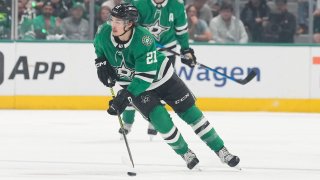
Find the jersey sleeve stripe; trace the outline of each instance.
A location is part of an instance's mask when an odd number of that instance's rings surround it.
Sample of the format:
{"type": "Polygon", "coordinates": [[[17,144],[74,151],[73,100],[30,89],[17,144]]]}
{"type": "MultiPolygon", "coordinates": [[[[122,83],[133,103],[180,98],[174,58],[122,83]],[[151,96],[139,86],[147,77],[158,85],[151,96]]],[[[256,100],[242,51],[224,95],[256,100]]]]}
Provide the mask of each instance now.
{"type": "Polygon", "coordinates": [[[178,46],[174,45],[173,46],[165,47],[165,49],[161,49],[160,47],[159,51],[163,53],[166,52],[175,51],[175,48],[178,46]]]}
{"type": "Polygon", "coordinates": [[[155,78],[155,74],[139,73],[136,73],[135,76],[140,76],[148,78],[153,79],[155,78]]]}
{"type": "Polygon", "coordinates": [[[187,29],[180,31],[176,31],[177,36],[178,35],[182,35],[183,34],[188,33],[188,29],[187,29]]]}
{"type": "Polygon", "coordinates": [[[142,72],[136,71],[135,74],[147,74],[154,75],[158,72],[154,71],[150,71],[142,72]]]}
{"type": "Polygon", "coordinates": [[[138,78],[142,80],[147,82],[152,83],[154,79],[152,78],[148,78],[143,76],[137,75],[136,75],[133,77],[138,78]]]}
{"type": "Polygon", "coordinates": [[[157,79],[160,79],[165,76],[167,72],[171,65],[171,61],[170,63],[168,58],[166,58],[163,62],[160,68],[159,73],[157,79]]]}
{"type": "Polygon", "coordinates": [[[157,49],[164,54],[166,55],[164,56],[171,56],[176,54],[173,53],[169,51],[174,51],[174,53],[177,49],[176,50],[177,45],[177,41],[176,40],[174,41],[170,42],[172,43],[164,44],[163,47],[165,48],[160,48],[158,47],[157,49]]]}
{"type": "Polygon", "coordinates": [[[184,30],[188,28],[188,24],[187,23],[182,26],[176,27],[175,28],[176,31],[180,31],[184,30]]]}
{"type": "Polygon", "coordinates": [[[158,79],[156,80],[158,81],[153,82],[149,88],[146,90],[151,90],[156,88],[160,86],[170,79],[174,73],[174,69],[172,65],[170,64],[172,63],[168,63],[167,70],[165,70],[166,73],[158,79]]]}

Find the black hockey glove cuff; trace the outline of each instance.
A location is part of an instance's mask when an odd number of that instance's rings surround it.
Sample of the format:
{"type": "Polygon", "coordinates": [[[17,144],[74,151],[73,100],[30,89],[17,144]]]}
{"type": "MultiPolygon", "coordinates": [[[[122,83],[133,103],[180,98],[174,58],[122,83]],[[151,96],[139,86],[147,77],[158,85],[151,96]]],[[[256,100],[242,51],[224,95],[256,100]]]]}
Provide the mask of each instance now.
{"type": "Polygon", "coordinates": [[[189,49],[182,49],[180,50],[181,54],[181,62],[187,65],[191,68],[193,68],[196,64],[197,63],[196,58],[194,54],[194,50],[191,48],[187,48],[189,49]]]}
{"type": "Polygon", "coordinates": [[[111,115],[118,115],[122,114],[122,113],[129,104],[130,103],[132,102],[132,96],[130,92],[125,89],[121,89],[123,90],[118,91],[117,95],[114,99],[109,102],[109,109],[106,111],[111,115]]]}
{"type": "Polygon", "coordinates": [[[113,68],[105,58],[97,58],[96,60],[95,58],[95,63],[97,70],[97,74],[99,79],[104,85],[108,87],[112,87],[114,86],[117,79],[117,75],[114,69],[113,68]]]}

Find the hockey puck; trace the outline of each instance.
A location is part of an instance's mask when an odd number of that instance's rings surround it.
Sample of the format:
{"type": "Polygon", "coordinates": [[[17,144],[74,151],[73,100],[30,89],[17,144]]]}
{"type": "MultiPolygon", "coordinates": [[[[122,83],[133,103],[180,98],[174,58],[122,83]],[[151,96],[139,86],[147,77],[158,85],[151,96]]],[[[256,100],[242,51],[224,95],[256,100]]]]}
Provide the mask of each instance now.
{"type": "Polygon", "coordinates": [[[130,176],[136,176],[136,173],[134,172],[128,172],[126,173],[130,176]]]}

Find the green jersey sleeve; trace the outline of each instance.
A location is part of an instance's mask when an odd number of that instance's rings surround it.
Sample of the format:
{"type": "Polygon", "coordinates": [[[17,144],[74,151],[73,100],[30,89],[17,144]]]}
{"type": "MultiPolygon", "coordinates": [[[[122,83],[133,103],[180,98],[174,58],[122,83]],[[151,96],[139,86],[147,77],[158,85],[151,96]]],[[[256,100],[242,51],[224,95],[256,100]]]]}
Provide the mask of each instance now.
{"type": "Polygon", "coordinates": [[[178,0],[174,0],[176,1],[176,5],[175,12],[176,13],[174,23],[176,33],[176,37],[181,47],[181,49],[185,49],[189,48],[189,41],[188,26],[187,17],[183,2],[184,1],[178,0]]]}
{"type": "Polygon", "coordinates": [[[95,54],[96,52],[97,57],[104,57],[104,54],[101,42],[101,35],[106,28],[108,27],[105,27],[109,25],[108,24],[104,24],[99,26],[96,34],[94,40],[95,54]]]}

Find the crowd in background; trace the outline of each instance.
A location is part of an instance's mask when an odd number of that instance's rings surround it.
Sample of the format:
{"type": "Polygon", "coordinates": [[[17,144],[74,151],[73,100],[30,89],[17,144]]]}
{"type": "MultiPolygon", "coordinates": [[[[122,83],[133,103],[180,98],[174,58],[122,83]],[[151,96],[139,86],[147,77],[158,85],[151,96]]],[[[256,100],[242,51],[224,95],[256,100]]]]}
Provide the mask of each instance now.
{"type": "MultiPolygon", "coordinates": [[[[320,43],[320,0],[312,0],[311,6],[308,0],[237,0],[240,5],[240,9],[235,9],[235,0],[184,0],[188,20],[190,40],[196,42],[229,43],[246,43],[250,42],[269,43],[289,43],[300,42],[298,37],[309,37],[311,31],[313,43],[320,43]],[[309,5],[313,13],[313,24],[312,31],[309,27],[309,5]]],[[[18,39],[25,40],[92,40],[94,33],[100,25],[107,21],[111,10],[115,5],[121,3],[121,0],[17,0],[18,12],[18,39]],[[94,22],[90,24],[90,5],[93,1],[93,12],[94,22]]],[[[12,13],[11,0],[0,0],[0,39],[11,39],[12,35],[12,13]]]]}

